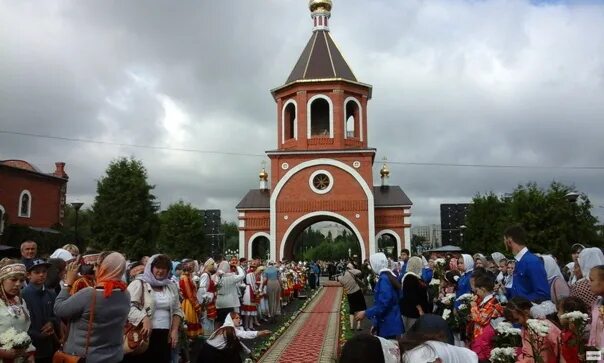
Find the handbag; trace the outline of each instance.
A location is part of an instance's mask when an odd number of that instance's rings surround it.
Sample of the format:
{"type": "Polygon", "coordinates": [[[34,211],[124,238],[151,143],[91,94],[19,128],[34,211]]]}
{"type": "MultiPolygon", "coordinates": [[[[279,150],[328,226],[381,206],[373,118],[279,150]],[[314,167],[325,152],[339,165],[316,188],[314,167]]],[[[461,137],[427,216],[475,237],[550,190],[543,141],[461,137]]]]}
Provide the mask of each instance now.
{"type": "Polygon", "coordinates": [[[61,350],[57,350],[54,354],[52,359],[52,363],[85,363],[88,351],[94,316],[96,301],[96,289],[93,288],[89,322],[88,323],[88,327],[86,339],[85,351],[84,358],[76,355],[69,354],[61,350]]]}
{"type": "MultiPolygon", "coordinates": [[[[123,346],[124,354],[138,355],[144,353],[147,349],[149,345],[149,340],[147,335],[142,334],[143,325],[142,320],[137,326],[127,321],[124,330],[124,341],[123,346]]],[[[141,294],[140,307],[144,309],[144,301],[145,303],[144,294],[144,282],[140,279],[141,285],[141,294]]]]}

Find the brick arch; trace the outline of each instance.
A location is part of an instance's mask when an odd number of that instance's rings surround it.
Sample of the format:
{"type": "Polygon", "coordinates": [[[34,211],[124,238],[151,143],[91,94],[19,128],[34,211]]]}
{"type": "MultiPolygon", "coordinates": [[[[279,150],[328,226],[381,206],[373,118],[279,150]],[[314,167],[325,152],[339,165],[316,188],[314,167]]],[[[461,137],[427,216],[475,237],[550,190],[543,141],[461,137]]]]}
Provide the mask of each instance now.
{"type": "Polygon", "coordinates": [[[297,238],[297,235],[309,226],[316,223],[326,221],[331,221],[339,223],[350,229],[356,236],[360,245],[361,249],[362,260],[364,260],[366,255],[365,244],[361,233],[354,223],[347,218],[337,213],[326,211],[319,211],[308,213],[298,218],[297,220],[290,224],[281,241],[279,255],[279,260],[283,260],[286,252],[286,245],[290,245],[292,247],[293,240],[290,240],[290,235],[297,238]]]}
{"type": "Polygon", "coordinates": [[[343,162],[334,159],[322,158],[303,162],[293,167],[279,180],[272,193],[270,199],[270,228],[271,256],[277,256],[277,216],[276,218],[277,209],[276,204],[280,193],[290,179],[300,171],[311,167],[323,165],[329,165],[340,169],[351,175],[356,181],[365,193],[367,200],[367,222],[368,228],[367,233],[368,239],[367,243],[368,253],[372,253],[376,251],[375,242],[375,221],[374,198],[372,189],[358,171],[343,162]]]}

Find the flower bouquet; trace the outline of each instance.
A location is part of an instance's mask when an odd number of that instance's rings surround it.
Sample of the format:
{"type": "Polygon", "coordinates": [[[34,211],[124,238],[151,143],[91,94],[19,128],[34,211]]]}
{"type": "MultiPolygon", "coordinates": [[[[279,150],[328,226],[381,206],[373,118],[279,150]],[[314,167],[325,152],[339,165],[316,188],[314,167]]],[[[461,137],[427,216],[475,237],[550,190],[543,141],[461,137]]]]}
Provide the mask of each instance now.
{"type": "Polygon", "coordinates": [[[437,258],[434,262],[434,278],[435,278],[439,279],[444,278],[447,261],[443,258],[437,258]]]}
{"type": "Polygon", "coordinates": [[[517,360],[515,358],[516,348],[507,347],[509,348],[494,348],[491,352],[489,360],[492,363],[513,363],[517,360]]]}
{"type": "Polygon", "coordinates": [[[461,303],[458,307],[457,310],[458,324],[462,340],[465,340],[467,335],[467,330],[470,325],[468,323],[471,319],[471,304],[475,301],[475,297],[470,293],[466,293],[455,299],[461,303]]]}
{"type": "Polygon", "coordinates": [[[495,328],[496,333],[495,340],[495,347],[502,348],[515,348],[521,346],[521,330],[513,327],[511,323],[505,322],[500,322],[495,328]]]}
{"type": "Polygon", "coordinates": [[[439,296],[440,288],[440,280],[436,278],[433,278],[429,283],[429,296],[432,297],[437,297],[439,296]]]}
{"type": "Polygon", "coordinates": [[[561,320],[566,320],[569,324],[568,323],[569,328],[572,333],[572,338],[568,342],[571,347],[578,347],[579,357],[585,357],[587,349],[585,338],[585,334],[586,328],[588,324],[589,319],[589,315],[578,311],[571,311],[573,312],[566,313],[560,316],[561,320]]]}
{"type": "MultiPolygon", "coordinates": [[[[30,336],[25,332],[19,332],[11,327],[0,335],[0,348],[4,350],[11,350],[20,351],[24,352],[32,343],[30,336]]],[[[3,361],[8,363],[14,360],[4,359],[3,361]]]]}
{"type": "Polygon", "coordinates": [[[447,323],[449,327],[452,331],[456,331],[459,327],[458,317],[454,314],[453,314],[451,309],[444,309],[442,316],[442,317],[447,323]]]}
{"type": "Polygon", "coordinates": [[[549,326],[544,320],[536,319],[527,319],[527,325],[528,337],[527,339],[530,345],[532,353],[532,359],[537,363],[545,363],[542,354],[545,349],[545,339],[549,332],[549,326]]]}

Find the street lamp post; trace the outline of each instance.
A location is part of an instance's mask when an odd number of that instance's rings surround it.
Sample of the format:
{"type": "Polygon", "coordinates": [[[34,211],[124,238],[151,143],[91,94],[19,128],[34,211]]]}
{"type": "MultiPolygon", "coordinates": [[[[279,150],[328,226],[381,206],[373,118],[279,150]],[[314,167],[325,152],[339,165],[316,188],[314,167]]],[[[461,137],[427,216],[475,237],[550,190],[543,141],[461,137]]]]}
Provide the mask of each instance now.
{"type": "Polygon", "coordinates": [[[462,225],[460,227],[459,225],[460,233],[460,243],[463,247],[464,241],[464,232],[467,227],[468,226],[462,225]]]}
{"type": "Polygon", "coordinates": [[[78,226],[79,212],[80,208],[82,207],[84,203],[80,202],[72,202],[71,204],[72,206],[75,210],[75,244],[79,246],[78,226]]]}

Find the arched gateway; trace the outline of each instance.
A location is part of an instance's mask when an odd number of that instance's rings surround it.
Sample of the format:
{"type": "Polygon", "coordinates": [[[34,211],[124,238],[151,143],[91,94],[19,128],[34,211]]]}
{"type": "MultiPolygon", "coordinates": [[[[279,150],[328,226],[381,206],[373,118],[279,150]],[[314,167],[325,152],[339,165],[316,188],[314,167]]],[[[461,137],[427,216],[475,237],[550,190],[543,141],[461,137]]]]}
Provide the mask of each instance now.
{"type": "Polygon", "coordinates": [[[378,250],[377,239],[384,235],[396,241],[395,252],[410,246],[409,222],[411,201],[399,186],[388,186],[389,171],[385,164],[380,171],[381,186],[373,186],[373,167],[376,149],[367,147],[367,103],[371,96],[372,86],[358,81],[330,36],[328,24],[331,8],[331,1],[314,1],[310,5],[314,26],[312,35],[285,84],[271,91],[277,105],[277,150],[266,151],[271,163],[270,189],[268,173],[264,170],[260,173],[260,188],[250,190],[237,206],[239,221],[239,254],[245,258],[268,257],[255,255],[261,238],[268,239],[270,260],[285,260],[291,258],[295,236],[310,225],[320,221],[334,221],[346,226],[355,234],[361,246],[362,260],[378,250]]]}

